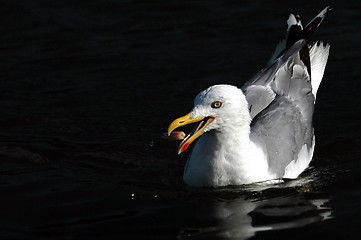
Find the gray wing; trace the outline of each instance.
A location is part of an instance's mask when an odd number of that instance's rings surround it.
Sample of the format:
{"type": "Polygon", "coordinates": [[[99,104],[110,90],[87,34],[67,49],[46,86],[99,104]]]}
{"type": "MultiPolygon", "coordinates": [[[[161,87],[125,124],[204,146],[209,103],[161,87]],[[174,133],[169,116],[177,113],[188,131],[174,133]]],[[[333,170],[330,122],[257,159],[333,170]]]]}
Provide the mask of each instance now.
{"type": "Polygon", "coordinates": [[[275,76],[279,69],[288,61],[290,57],[297,53],[304,47],[306,43],[306,39],[303,39],[296,41],[290,48],[285,50],[283,54],[279,57],[269,66],[263,69],[252,78],[243,85],[242,89],[245,90],[250,86],[254,85],[269,86],[274,79],[275,76]]]}
{"type": "Polygon", "coordinates": [[[263,149],[268,156],[270,171],[277,174],[278,178],[284,176],[285,169],[290,162],[297,159],[298,154],[303,146],[306,145],[308,150],[311,148],[313,139],[312,117],[314,108],[314,97],[309,77],[307,73],[306,66],[302,66],[297,64],[293,64],[293,59],[290,59],[289,63],[281,69],[275,78],[275,83],[281,82],[283,83],[288,82],[288,87],[283,90],[283,95],[277,95],[273,101],[253,119],[251,127],[251,140],[263,149]]]}
{"type": "Polygon", "coordinates": [[[274,100],[276,95],[274,91],[269,87],[268,86],[256,85],[251,85],[245,89],[244,93],[248,102],[251,119],[252,119],[259,113],[264,109],[274,100]]]}
{"type": "Polygon", "coordinates": [[[277,92],[273,89],[271,84],[274,82],[276,74],[278,73],[280,68],[284,66],[291,56],[297,53],[305,45],[306,41],[304,40],[299,40],[280,57],[276,60],[268,67],[262,70],[251,79],[243,85],[242,89],[248,102],[251,116],[252,119],[261,111],[269,105],[273,101],[275,97],[277,92]]]}
{"type": "Polygon", "coordinates": [[[276,94],[280,94],[274,86],[276,75],[279,75],[280,70],[292,56],[298,53],[305,46],[306,41],[302,39],[293,44],[293,46],[287,50],[286,50],[284,54],[268,67],[262,70],[255,76],[250,80],[243,85],[242,89],[248,102],[251,116],[252,119],[260,112],[268,106],[275,98],[276,94]]]}
{"type": "MultiPolygon", "coordinates": [[[[310,68],[309,51],[308,47],[306,44],[307,41],[312,34],[319,26],[327,14],[332,10],[330,7],[326,7],[313,19],[308,23],[303,30],[300,19],[291,14],[287,22],[288,23],[288,27],[286,35],[286,40],[282,41],[278,44],[274,53],[266,67],[263,69],[243,85],[242,89],[249,104],[250,112],[252,119],[272,102],[275,98],[276,94],[282,94],[282,92],[278,92],[281,88],[274,88],[275,84],[275,78],[281,68],[296,54],[300,53],[300,60],[306,67],[310,76],[311,74],[310,68]]],[[[281,84],[280,80],[278,84],[281,84]]]]}

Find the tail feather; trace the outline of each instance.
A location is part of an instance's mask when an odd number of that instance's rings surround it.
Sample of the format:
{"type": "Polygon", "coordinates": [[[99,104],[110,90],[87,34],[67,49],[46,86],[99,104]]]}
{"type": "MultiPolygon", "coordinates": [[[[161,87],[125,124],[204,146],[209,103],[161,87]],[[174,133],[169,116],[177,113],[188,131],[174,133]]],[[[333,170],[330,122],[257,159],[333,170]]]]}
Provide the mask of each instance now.
{"type": "Polygon", "coordinates": [[[316,99],[316,97],[317,91],[322,80],[324,73],[327,61],[329,54],[330,45],[329,44],[325,44],[325,46],[322,42],[318,42],[313,45],[310,49],[311,66],[312,72],[312,77],[311,81],[312,87],[312,92],[316,99]]]}
{"type": "MultiPolygon", "coordinates": [[[[300,64],[301,66],[305,66],[307,74],[311,80],[312,92],[315,98],[316,98],[317,91],[322,79],[327,61],[330,46],[327,44],[325,45],[321,42],[315,44],[311,47],[306,44],[300,49],[298,53],[292,57],[293,64],[300,64]]],[[[331,11],[331,7],[326,7],[313,19],[303,28],[299,15],[290,14],[287,21],[288,27],[285,40],[281,41],[277,46],[275,51],[269,62],[269,66],[296,42],[301,39],[308,39],[311,34],[317,29],[327,14],[331,11]]],[[[283,94],[289,90],[290,86],[288,81],[284,82],[286,78],[284,74],[291,76],[292,69],[285,70],[291,66],[284,65],[276,75],[274,85],[279,92],[283,94]]]]}
{"type": "Polygon", "coordinates": [[[324,71],[321,64],[315,64],[319,61],[314,60],[314,67],[311,67],[311,60],[309,46],[306,44],[312,34],[319,26],[323,20],[332,10],[330,7],[326,7],[312,20],[303,29],[298,14],[297,16],[290,14],[287,22],[288,26],[286,38],[278,44],[274,53],[264,69],[263,69],[243,85],[242,90],[246,89],[252,85],[256,85],[269,86],[274,80],[276,75],[279,71],[289,60],[291,58],[296,61],[299,61],[295,55],[298,55],[298,57],[302,63],[307,69],[308,76],[312,79],[311,72],[314,68],[318,72],[316,78],[315,89],[314,93],[316,93],[322,77],[320,69],[324,71]],[[316,65],[321,65],[317,67],[316,65]]]}

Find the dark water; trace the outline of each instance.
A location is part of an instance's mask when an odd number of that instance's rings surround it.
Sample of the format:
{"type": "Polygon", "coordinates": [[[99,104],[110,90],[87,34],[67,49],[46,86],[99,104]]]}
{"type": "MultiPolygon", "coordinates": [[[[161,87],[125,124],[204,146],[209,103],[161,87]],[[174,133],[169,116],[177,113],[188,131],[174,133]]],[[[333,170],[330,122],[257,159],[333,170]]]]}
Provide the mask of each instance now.
{"type": "Polygon", "coordinates": [[[74,239],[79,237],[121,239],[323,239],[331,238],[360,239],[361,215],[361,123],[360,98],[361,78],[360,66],[361,56],[361,5],[356,1],[251,1],[135,1],[130,0],[78,1],[17,1],[3,0],[0,9],[0,73],[1,77],[0,98],[0,234],[3,239],[74,239]],[[319,90],[315,112],[316,149],[311,167],[298,180],[267,185],[254,185],[213,189],[198,189],[185,186],[182,181],[182,172],[188,153],[177,156],[176,152],[178,143],[162,141],[159,137],[171,121],[189,111],[198,92],[215,83],[242,84],[264,66],[286,27],[285,21],[290,12],[299,13],[306,23],[326,5],[331,5],[335,11],[324,22],[314,38],[331,43],[331,52],[323,83],[319,90]]]}

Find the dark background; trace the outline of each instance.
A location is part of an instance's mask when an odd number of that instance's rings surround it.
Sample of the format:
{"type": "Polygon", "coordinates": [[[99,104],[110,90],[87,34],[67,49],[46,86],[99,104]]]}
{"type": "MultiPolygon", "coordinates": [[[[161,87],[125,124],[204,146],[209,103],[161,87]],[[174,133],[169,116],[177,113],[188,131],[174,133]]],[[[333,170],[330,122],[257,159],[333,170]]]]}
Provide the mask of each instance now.
{"type": "Polygon", "coordinates": [[[360,64],[361,56],[361,4],[356,1],[174,1],[105,0],[101,1],[18,1],[2,0],[0,10],[0,205],[0,234],[3,238],[24,239],[70,239],[84,237],[102,237],[122,239],[256,239],[320,239],[331,238],[360,239],[361,203],[361,138],[360,92],[361,82],[360,64]],[[193,99],[198,92],[216,83],[226,83],[240,86],[265,65],[279,40],[284,37],[288,13],[301,14],[304,25],[328,4],[335,10],[324,21],[311,41],[321,40],[332,45],[323,81],[318,92],[314,118],[316,137],[316,148],[311,167],[298,180],[265,186],[254,185],[216,189],[197,189],[185,186],[182,180],[183,169],[189,150],[180,156],[176,154],[178,143],[163,141],[160,136],[174,119],[187,113],[192,108],[193,99]]]}

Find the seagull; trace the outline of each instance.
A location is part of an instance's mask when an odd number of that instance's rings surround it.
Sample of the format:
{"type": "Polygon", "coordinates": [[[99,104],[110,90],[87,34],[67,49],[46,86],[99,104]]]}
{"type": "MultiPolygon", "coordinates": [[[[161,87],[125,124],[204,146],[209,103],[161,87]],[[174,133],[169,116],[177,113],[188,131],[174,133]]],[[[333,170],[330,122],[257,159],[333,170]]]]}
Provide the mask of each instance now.
{"type": "Polygon", "coordinates": [[[190,113],[173,121],[168,127],[168,137],[176,128],[193,123],[198,122],[197,126],[184,138],[179,147],[178,154],[184,152],[193,141],[197,140],[185,166],[183,179],[187,185],[198,187],[216,187],[247,184],[272,180],[287,179],[295,179],[308,167],[313,155],[315,144],[315,138],[312,120],[317,91],[323,77],[329,53],[330,45],[319,42],[309,45],[307,43],[311,35],[319,26],[325,17],[333,9],[326,7],[303,28],[299,15],[290,14],[287,21],[288,27],[285,39],[278,44],[274,53],[265,68],[244,84],[241,88],[225,84],[212,86],[199,93],[194,100],[194,106],[190,113]]]}

